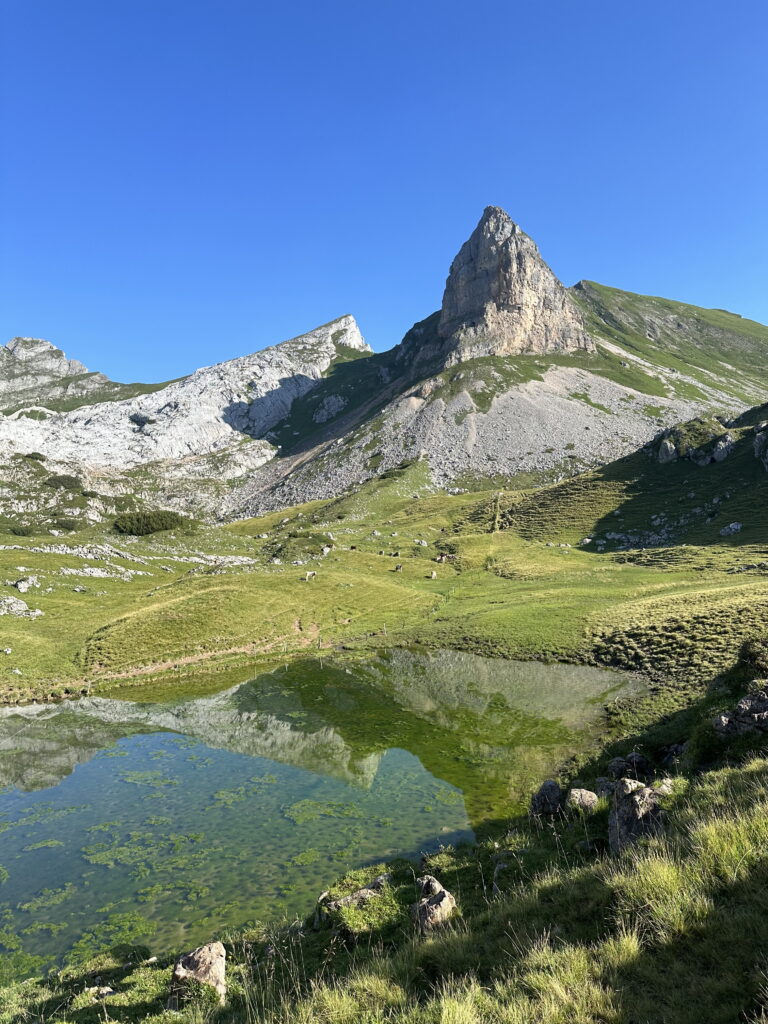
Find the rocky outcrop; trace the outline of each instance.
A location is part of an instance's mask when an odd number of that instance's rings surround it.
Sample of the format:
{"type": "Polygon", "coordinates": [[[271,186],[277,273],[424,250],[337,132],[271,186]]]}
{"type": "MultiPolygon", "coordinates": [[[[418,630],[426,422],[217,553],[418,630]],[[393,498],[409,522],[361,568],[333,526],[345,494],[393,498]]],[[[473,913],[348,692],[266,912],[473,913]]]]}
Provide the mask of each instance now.
{"type": "MultiPolygon", "coordinates": [[[[81,462],[86,451],[88,465],[103,473],[171,459],[182,473],[192,459],[216,453],[225,454],[233,445],[240,449],[244,441],[261,438],[288,413],[294,400],[314,387],[331,364],[346,351],[370,352],[353,317],[345,316],[310,332],[257,353],[198,370],[187,378],[127,401],[102,403],[65,413],[54,413],[41,420],[22,416],[0,419],[0,446],[23,452],[33,450],[61,462],[81,462]]],[[[251,448],[247,468],[256,468],[274,455],[274,447],[258,440],[251,448]]]]}
{"type": "Polygon", "coordinates": [[[9,615],[17,617],[32,618],[36,618],[45,614],[39,609],[30,609],[24,600],[11,596],[0,597],[0,616],[9,615]]]}
{"type": "Polygon", "coordinates": [[[591,351],[595,343],[586,330],[581,312],[562,284],[543,260],[535,242],[515,224],[504,210],[492,206],[486,208],[477,226],[452,263],[444,294],[438,330],[446,355],[446,366],[477,356],[494,355],[502,356],[533,353],[591,351]]]}
{"type": "Polygon", "coordinates": [[[168,1009],[177,1010],[189,988],[191,982],[212,987],[218,995],[220,1004],[224,1005],[227,990],[226,977],[226,953],[224,945],[218,941],[201,946],[189,953],[181,956],[176,962],[173,971],[168,1005],[168,1009]]]}
{"type": "Polygon", "coordinates": [[[315,912],[314,923],[315,927],[319,927],[324,923],[336,912],[346,907],[362,907],[371,901],[380,897],[385,888],[391,881],[391,874],[387,872],[379,875],[366,885],[342,897],[331,900],[327,891],[320,895],[315,912]]]}
{"type": "Polygon", "coordinates": [[[417,879],[417,885],[419,892],[419,899],[412,907],[412,916],[415,925],[420,934],[425,935],[446,924],[453,915],[456,909],[456,902],[454,897],[434,876],[426,875],[417,879]]]}
{"type": "Polygon", "coordinates": [[[768,732],[768,687],[763,687],[755,692],[747,695],[740,700],[733,711],[717,715],[713,722],[713,727],[716,733],[724,737],[736,736],[752,732],[768,732]]]}
{"type": "Polygon", "coordinates": [[[611,852],[616,853],[659,830],[662,815],[661,797],[670,791],[668,787],[653,788],[635,779],[623,778],[616,783],[613,795],[613,801],[609,814],[608,835],[611,852]]]}

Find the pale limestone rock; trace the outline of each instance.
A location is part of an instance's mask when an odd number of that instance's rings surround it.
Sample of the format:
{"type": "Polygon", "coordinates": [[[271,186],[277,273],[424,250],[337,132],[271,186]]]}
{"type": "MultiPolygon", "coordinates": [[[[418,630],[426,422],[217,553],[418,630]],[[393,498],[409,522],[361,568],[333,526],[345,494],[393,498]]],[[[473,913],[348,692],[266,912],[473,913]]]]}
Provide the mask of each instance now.
{"type": "Polygon", "coordinates": [[[177,1009],[185,989],[191,980],[212,987],[218,993],[220,1004],[224,1004],[227,990],[226,979],[226,953],[222,942],[212,942],[196,949],[180,957],[175,963],[171,983],[171,988],[168,1005],[170,1009],[177,1009]]]}
{"type": "Polygon", "coordinates": [[[455,912],[456,902],[452,894],[445,889],[437,879],[430,875],[426,875],[417,879],[420,896],[419,900],[412,906],[412,916],[418,931],[423,935],[432,931],[448,922],[455,912]]]}
{"type": "Polygon", "coordinates": [[[470,238],[461,248],[451,267],[444,294],[438,332],[449,352],[448,365],[477,356],[594,350],[594,343],[586,330],[581,312],[562,284],[543,260],[535,243],[499,207],[488,207],[470,238]]]}

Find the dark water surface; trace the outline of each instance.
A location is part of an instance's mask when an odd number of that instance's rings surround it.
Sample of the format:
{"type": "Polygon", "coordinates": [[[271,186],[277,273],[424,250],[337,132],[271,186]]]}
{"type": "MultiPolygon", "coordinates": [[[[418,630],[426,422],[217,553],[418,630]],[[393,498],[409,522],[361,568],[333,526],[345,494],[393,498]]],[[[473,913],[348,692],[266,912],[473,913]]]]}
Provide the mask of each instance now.
{"type": "Polygon", "coordinates": [[[605,701],[638,685],[632,676],[583,667],[507,662],[454,652],[425,654],[397,650],[365,661],[302,660],[215,695],[130,701],[98,698],[0,712],[0,888],[0,941],[5,973],[32,971],[49,962],[82,958],[116,942],[141,940],[158,950],[181,950],[248,921],[308,913],[318,893],[345,870],[400,855],[411,856],[468,838],[508,815],[557,762],[594,740],[605,701]]]}

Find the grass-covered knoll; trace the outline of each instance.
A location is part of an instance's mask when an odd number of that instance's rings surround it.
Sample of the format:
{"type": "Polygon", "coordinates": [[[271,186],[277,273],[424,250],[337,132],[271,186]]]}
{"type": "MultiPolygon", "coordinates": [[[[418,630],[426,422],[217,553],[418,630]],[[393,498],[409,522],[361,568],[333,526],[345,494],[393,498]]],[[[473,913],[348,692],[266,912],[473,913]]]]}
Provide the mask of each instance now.
{"type": "MultiPolygon", "coordinates": [[[[584,280],[570,292],[586,312],[588,326],[593,333],[652,365],[691,379],[706,388],[715,388],[749,404],[764,386],[765,353],[768,348],[768,327],[723,310],[706,309],[658,297],[639,295],[584,280]]],[[[696,384],[683,380],[671,386],[679,396],[697,399],[696,384]]]]}

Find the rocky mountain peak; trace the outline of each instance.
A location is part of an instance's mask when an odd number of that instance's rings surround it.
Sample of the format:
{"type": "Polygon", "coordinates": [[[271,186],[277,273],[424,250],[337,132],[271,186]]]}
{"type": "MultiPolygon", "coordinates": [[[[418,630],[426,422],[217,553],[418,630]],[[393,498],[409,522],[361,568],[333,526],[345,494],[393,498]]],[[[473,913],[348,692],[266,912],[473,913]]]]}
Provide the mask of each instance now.
{"type": "Polygon", "coordinates": [[[76,360],[67,359],[65,353],[47,340],[27,337],[15,337],[7,343],[2,351],[7,363],[10,355],[17,363],[30,364],[26,367],[17,366],[18,371],[24,369],[32,372],[45,373],[55,376],[71,376],[88,373],[88,369],[80,362],[76,360]]]}
{"type": "Polygon", "coordinates": [[[438,329],[447,365],[478,356],[592,350],[595,344],[587,332],[580,312],[565,288],[542,258],[534,241],[500,207],[488,206],[477,226],[452,263],[444,294],[438,329]]]}

